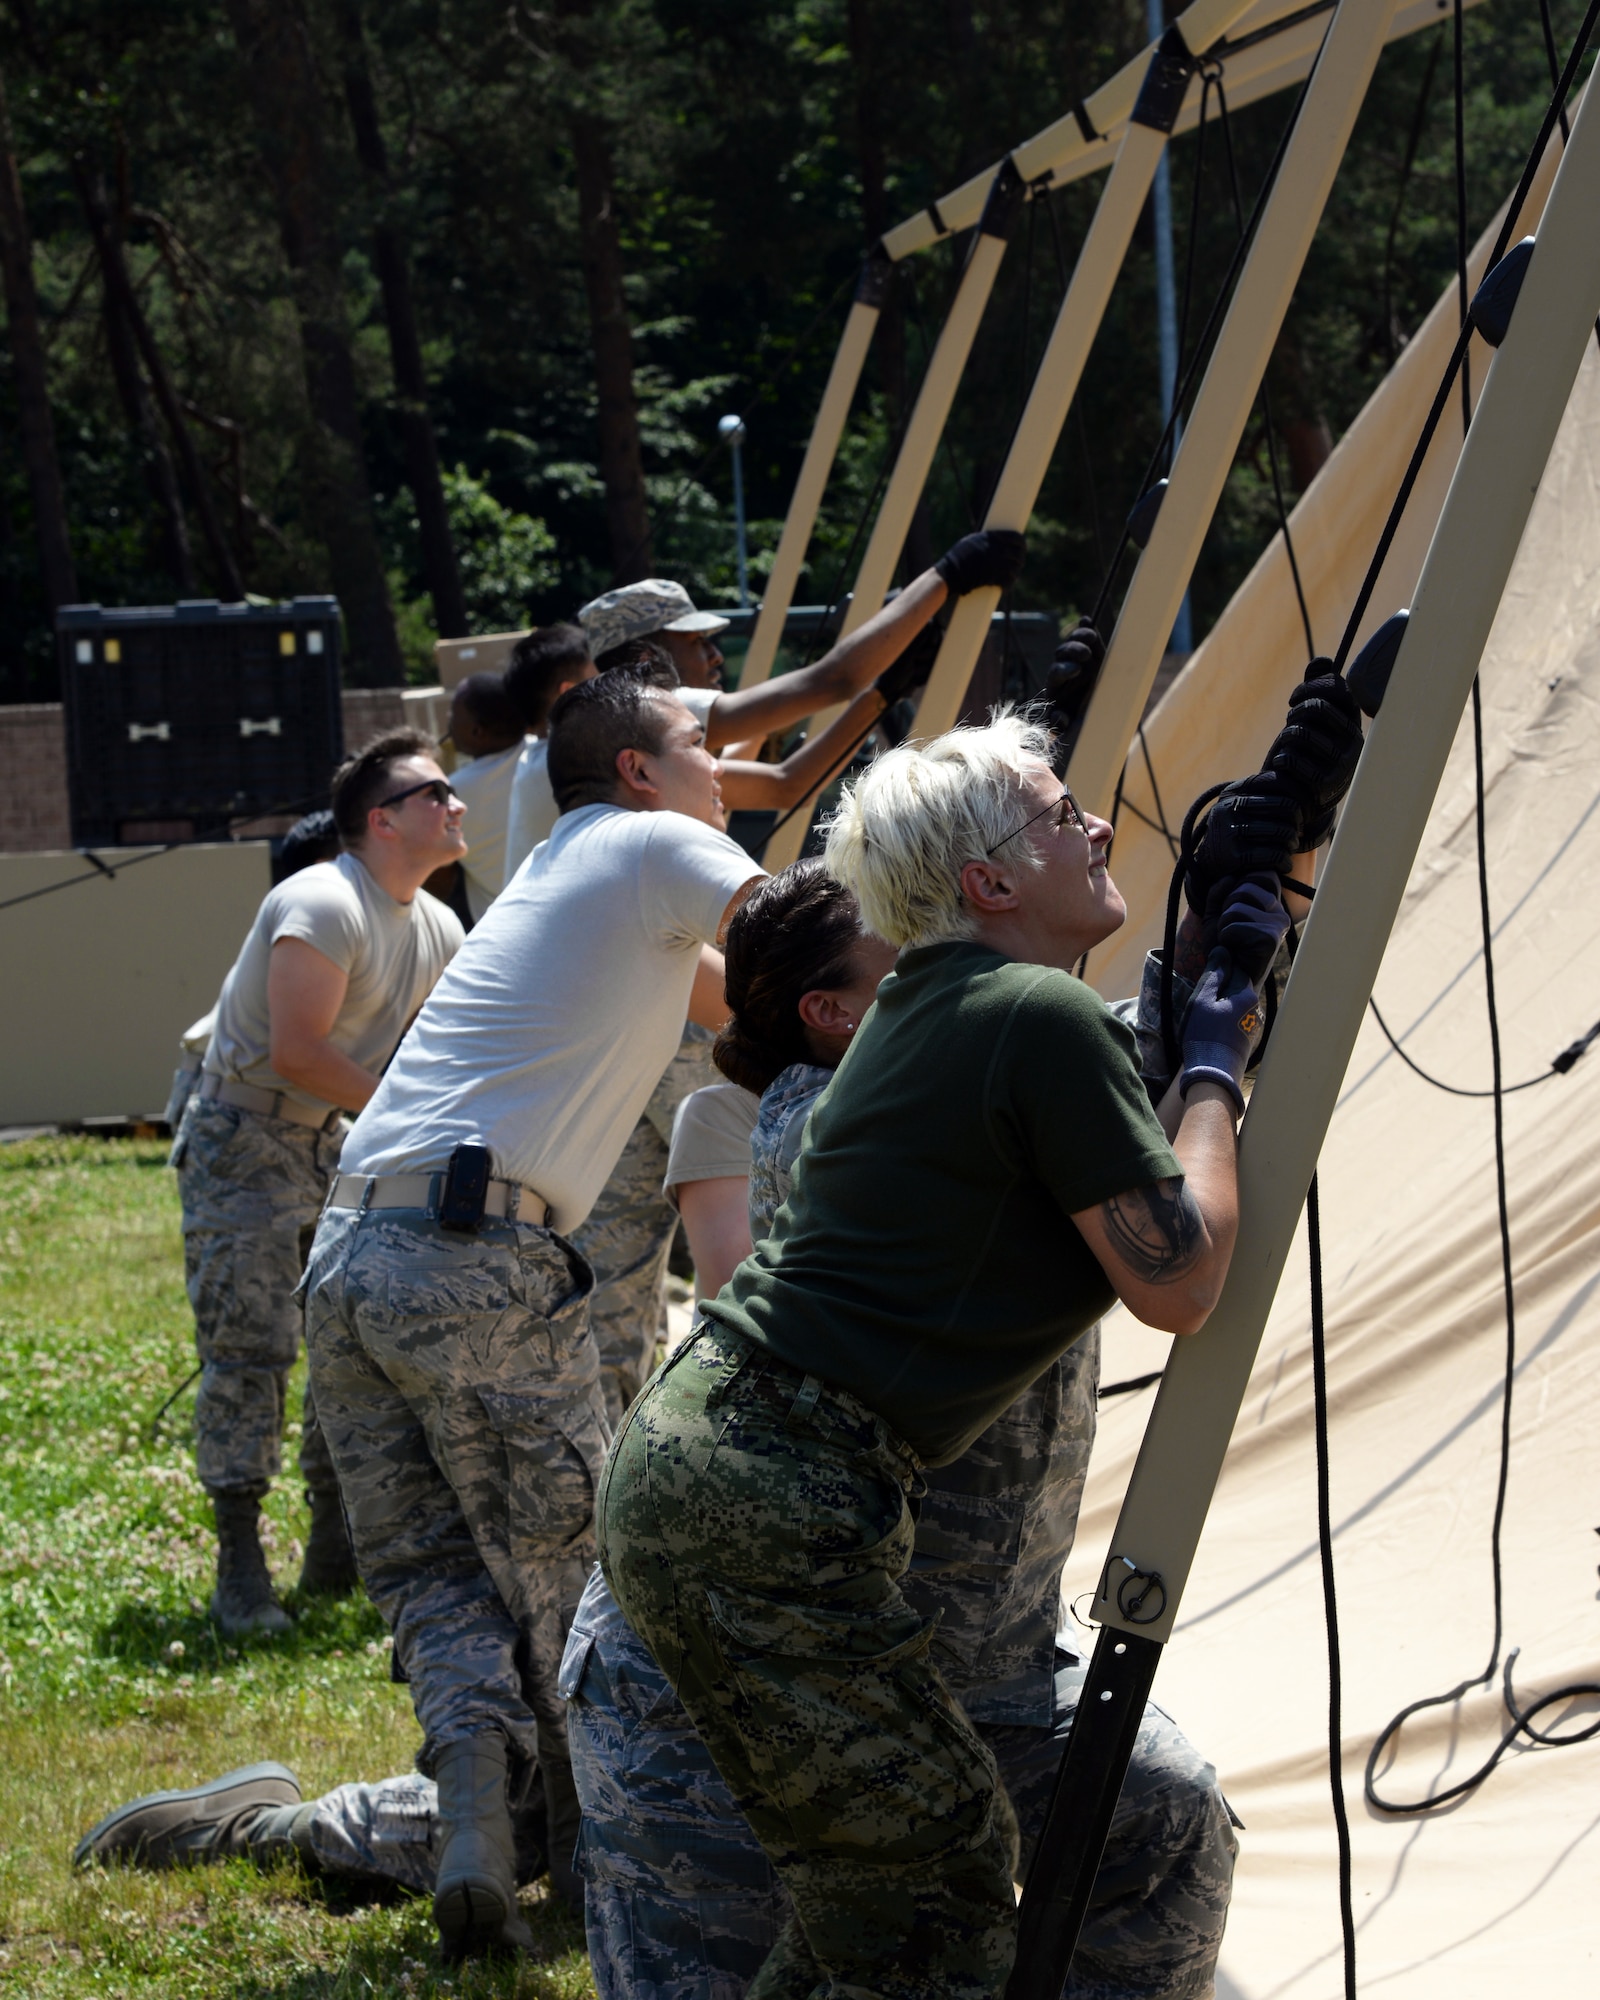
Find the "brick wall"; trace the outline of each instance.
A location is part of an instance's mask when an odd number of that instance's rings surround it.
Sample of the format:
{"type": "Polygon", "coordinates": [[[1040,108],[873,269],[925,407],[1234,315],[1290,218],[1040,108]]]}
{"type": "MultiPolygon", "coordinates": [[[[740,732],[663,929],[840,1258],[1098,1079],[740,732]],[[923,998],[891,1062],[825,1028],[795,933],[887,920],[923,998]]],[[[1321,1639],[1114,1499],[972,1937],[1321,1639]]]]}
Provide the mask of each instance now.
{"type": "Polygon", "coordinates": [[[30,852],[68,847],[71,843],[62,708],[59,704],[21,704],[0,707],[0,852],[30,852]]]}
{"type": "MultiPolygon", "coordinates": [[[[0,853],[25,853],[68,848],[71,844],[63,715],[60,704],[0,705],[0,853]]],[[[443,701],[429,701],[427,690],[349,689],[342,693],[344,740],[353,750],[381,732],[410,724],[433,731],[444,727],[443,701]]],[[[251,831],[281,831],[276,821],[251,831]]]]}

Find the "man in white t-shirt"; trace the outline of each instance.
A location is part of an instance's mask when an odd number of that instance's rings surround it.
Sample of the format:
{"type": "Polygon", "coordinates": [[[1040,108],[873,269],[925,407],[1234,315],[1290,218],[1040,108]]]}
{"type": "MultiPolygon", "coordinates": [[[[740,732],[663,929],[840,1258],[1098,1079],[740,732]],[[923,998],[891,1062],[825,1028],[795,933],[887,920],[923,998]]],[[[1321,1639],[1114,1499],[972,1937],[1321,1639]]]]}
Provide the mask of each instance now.
{"type": "Polygon", "coordinates": [[[535,1757],[543,1783],[552,1878],[563,1896],[582,1896],[570,1859],[578,1821],[558,1678],[563,1642],[592,1558],[595,1487],[609,1434],[587,1304],[594,1276],[567,1238],[587,1216],[690,1018],[721,1019],[721,960],[711,947],[760,872],[724,832],[716,769],[695,718],[670,694],[620,673],[572,688],[553,711],[548,767],[563,816],[475,929],[428,1001],[350,1137],[308,1261],[306,1328],[316,1402],[340,1478],[362,1580],[388,1622],[424,1735],[418,1766],[438,1781],[441,1833],[434,1907],[447,1959],[528,1940],[516,1916],[511,1803],[525,1804],[535,1757]]]}
{"type": "Polygon", "coordinates": [[[450,783],[468,811],[469,848],[461,863],[467,908],[475,924],[504,885],[506,836],[512,784],[524,737],[523,723],[501,675],[486,673],[468,675],[454,689],[451,702],[449,736],[459,758],[450,783]]]}
{"type": "MultiPolygon", "coordinates": [[[[274,1595],[259,1537],[260,1501],[279,1470],[286,1387],[301,1337],[301,1310],[293,1297],[312,1230],[339,1154],[342,1113],[364,1107],[408,1023],[463,938],[459,920],[420,887],[433,869],[462,855],[462,808],[421,735],[405,730],[382,737],[340,768],[333,781],[333,811],[346,852],[298,872],[269,892],[221,991],[197,1088],[188,1101],[173,1149],[183,1207],[186,1274],[202,1367],[196,1409],[197,1469],[215,1509],[220,1551],[212,1614],[228,1636],[287,1630],[289,1620],[274,1595]]],[[[336,1480],[307,1391],[300,1458],[313,1518],[300,1587],[309,1593],[348,1590],[355,1580],[336,1480]]]]}

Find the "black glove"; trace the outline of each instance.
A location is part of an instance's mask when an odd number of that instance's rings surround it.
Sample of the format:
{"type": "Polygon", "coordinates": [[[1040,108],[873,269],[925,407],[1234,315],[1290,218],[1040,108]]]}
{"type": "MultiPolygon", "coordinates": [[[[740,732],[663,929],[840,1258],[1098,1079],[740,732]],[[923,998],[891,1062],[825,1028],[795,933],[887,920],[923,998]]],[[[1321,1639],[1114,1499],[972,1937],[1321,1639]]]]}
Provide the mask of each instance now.
{"type": "Polygon", "coordinates": [[[1004,590],[1014,583],[1022,570],[1026,552],[1025,539],[1019,531],[985,529],[962,537],[936,562],[935,569],[953,598],[962,596],[980,588],[989,587],[1004,590]]]}
{"type": "Polygon", "coordinates": [[[1203,924],[1203,938],[1209,950],[1219,946],[1228,951],[1233,962],[1258,989],[1262,985],[1290,926],[1290,917],[1280,897],[1276,876],[1263,874],[1237,879],[1222,879],[1212,887],[1203,924]]]}
{"type": "Polygon", "coordinates": [[[1043,696],[1050,709],[1049,721],[1058,730],[1069,730],[1081,716],[1092,693],[1105,657],[1105,643],[1096,627],[1088,619],[1080,619],[1056,649],[1051,666],[1045,676],[1043,696]]]}
{"type": "Polygon", "coordinates": [[[1282,788],[1296,797],[1303,809],[1298,851],[1309,851],[1321,845],[1332,830],[1335,810],[1350,787],[1363,745],[1361,713],[1355,695],[1327,660],[1312,660],[1305,677],[1289,696],[1288,716],[1269,753],[1264,768],[1276,776],[1282,788]]]}
{"type": "Polygon", "coordinates": [[[1264,772],[1229,784],[1208,809],[1184,887],[1190,907],[1204,922],[1213,888],[1224,880],[1256,875],[1289,876],[1300,842],[1303,810],[1297,797],[1281,787],[1275,774],[1264,772]]]}

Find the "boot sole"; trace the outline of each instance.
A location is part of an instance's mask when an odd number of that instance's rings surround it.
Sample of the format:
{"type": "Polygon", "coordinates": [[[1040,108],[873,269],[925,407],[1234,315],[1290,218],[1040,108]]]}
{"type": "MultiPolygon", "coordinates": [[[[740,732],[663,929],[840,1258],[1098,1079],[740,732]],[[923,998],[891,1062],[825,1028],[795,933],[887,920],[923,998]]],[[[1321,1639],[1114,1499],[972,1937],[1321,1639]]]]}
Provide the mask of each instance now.
{"type": "Polygon", "coordinates": [[[266,1761],[235,1769],[205,1784],[186,1789],[169,1789],[142,1796],[101,1819],[79,1842],[73,1853],[73,1867],[81,1869],[96,1861],[136,1859],[137,1849],[133,1856],[118,1854],[103,1856],[95,1852],[98,1843],[131,1817],[154,1806],[217,1799],[229,1791],[277,1781],[283,1785],[286,1795],[275,1804],[286,1806],[302,1803],[301,1787],[295,1774],[281,1763],[266,1761]]]}
{"type": "Polygon", "coordinates": [[[514,1897],[509,1902],[499,1888],[481,1878],[453,1883],[436,1891],[432,1908],[446,1963],[458,1963],[464,1958],[514,1953],[532,1939],[518,1918],[514,1897]]]}

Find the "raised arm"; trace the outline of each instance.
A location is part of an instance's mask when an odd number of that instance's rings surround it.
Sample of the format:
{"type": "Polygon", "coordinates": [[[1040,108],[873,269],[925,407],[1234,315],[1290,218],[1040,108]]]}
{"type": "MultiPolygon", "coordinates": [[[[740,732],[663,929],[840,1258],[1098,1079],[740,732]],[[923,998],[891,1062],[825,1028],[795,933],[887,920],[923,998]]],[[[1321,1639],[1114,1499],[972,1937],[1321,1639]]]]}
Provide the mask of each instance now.
{"type": "Polygon", "coordinates": [[[1216,1304],[1228,1271],[1237,1230],[1236,1111],[1232,1096],[1218,1083],[1197,1083],[1191,1087],[1173,1145],[1184,1176],[1133,1188],[1072,1217],[1118,1295],[1135,1317],[1156,1329],[1178,1335],[1198,1332],[1216,1304]]]}
{"type": "Polygon", "coordinates": [[[736,740],[768,735],[828,706],[849,701],[879,677],[948,599],[982,586],[1005,586],[1016,580],[1025,552],[1022,535],[1010,531],[987,530],[962,538],[940,560],[814,665],[717,699],[707,725],[707,743],[712,749],[736,740]]]}
{"type": "Polygon", "coordinates": [[[857,697],[829,726],[776,765],[725,759],[721,763],[720,787],[724,806],[736,809],[783,809],[795,804],[826,779],[836,762],[841,762],[888,706],[875,685],[857,697]]]}

